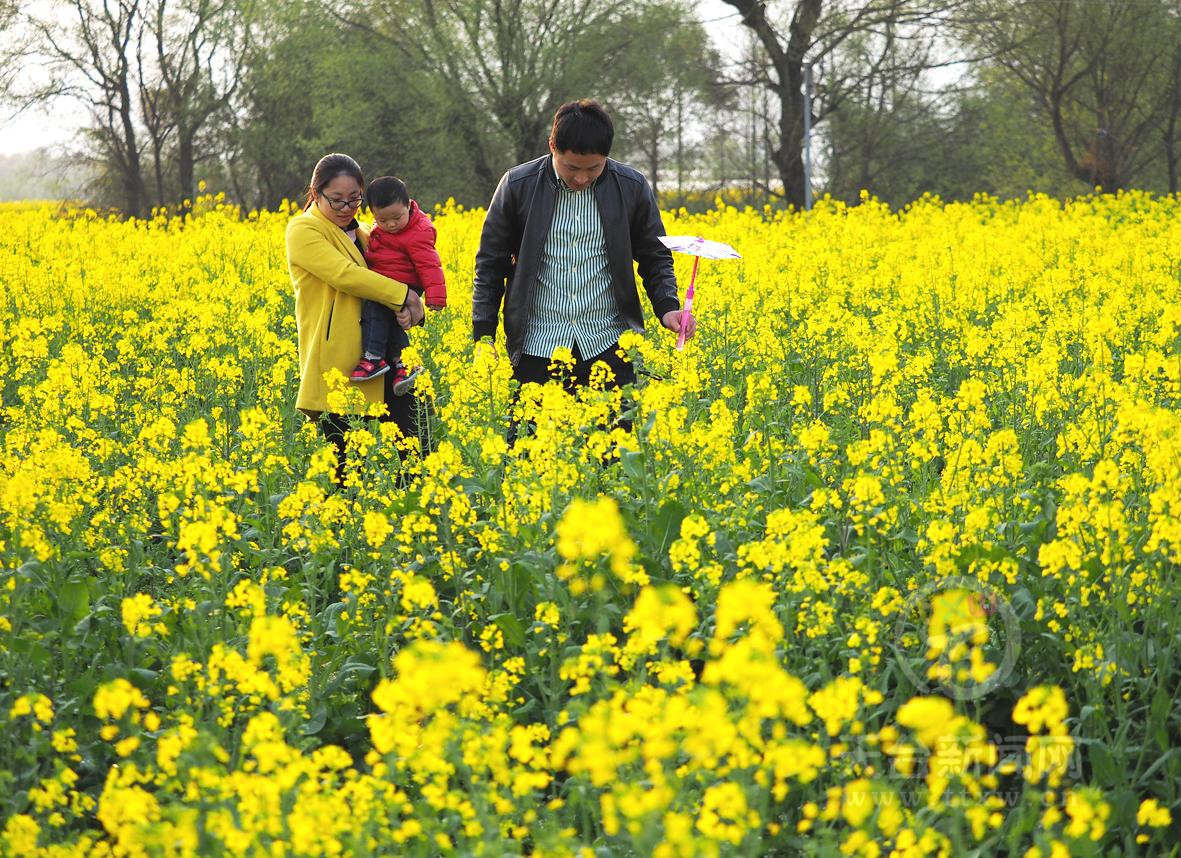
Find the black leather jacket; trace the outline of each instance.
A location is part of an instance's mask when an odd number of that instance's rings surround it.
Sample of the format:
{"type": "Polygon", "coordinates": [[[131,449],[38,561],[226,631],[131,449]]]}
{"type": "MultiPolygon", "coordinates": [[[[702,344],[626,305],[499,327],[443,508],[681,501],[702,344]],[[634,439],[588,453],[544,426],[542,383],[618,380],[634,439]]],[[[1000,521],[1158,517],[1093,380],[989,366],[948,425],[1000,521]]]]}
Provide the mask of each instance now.
{"type": "MultiPolygon", "coordinates": [[[[552,222],[558,185],[549,154],[539,159],[515,167],[502,177],[487,211],[475,264],[472,317],[474,338],[495,337],[502,301],[507,349],[514,366],[520,359],[532,309],[542,253],[552,222]]],[[[643,317],[632,264],[633,258],[657,319],[680,307],[671,253],[657,238],[665,234],[656,199],[644,177],[638,171],[609,158],[593,189],[601,218],[614,293],[621,317],[632,330],[643,331],[643,317]]]]}

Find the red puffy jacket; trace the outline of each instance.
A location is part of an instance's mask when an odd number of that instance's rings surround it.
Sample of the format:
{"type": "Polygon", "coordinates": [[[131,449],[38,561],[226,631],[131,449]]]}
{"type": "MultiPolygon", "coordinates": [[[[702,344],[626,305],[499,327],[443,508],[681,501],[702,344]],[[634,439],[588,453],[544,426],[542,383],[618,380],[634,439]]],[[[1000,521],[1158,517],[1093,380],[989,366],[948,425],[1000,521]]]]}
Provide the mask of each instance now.
{"type": "Polygon", "coordinates": [[[377,226],[372,230],[365,256],[369,268],[383,275],[413,287],[423,296],[426,305],[437,310],[446,306],[446,285],[440,257],[435,247],[437,232],[428,217],[413,199],[407,225],[397,233],[389,233],[377,226]]]}

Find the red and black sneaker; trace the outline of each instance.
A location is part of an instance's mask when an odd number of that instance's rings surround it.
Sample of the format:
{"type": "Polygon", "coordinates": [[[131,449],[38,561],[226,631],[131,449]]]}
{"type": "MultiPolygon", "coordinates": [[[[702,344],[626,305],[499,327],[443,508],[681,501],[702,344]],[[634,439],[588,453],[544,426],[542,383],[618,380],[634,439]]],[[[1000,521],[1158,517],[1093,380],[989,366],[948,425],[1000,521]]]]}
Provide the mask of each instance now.
{"type": "Polygon", "coordinates": [[[370,360],[366,358],[362,358],[351,373],[350,378],[350,382],[364,382],[381,376],[390,371],[391,368],[385,359],[370,360]]]}
{"type": "Polygon", "coordinates": [[[404,395],[409,392],[414,388],[416,378],[423,372],[423,367],[417,366],[410,370],[401,362],[399,361],[394,368],[392,390],[393,394],[399,396],[404,395]]]}

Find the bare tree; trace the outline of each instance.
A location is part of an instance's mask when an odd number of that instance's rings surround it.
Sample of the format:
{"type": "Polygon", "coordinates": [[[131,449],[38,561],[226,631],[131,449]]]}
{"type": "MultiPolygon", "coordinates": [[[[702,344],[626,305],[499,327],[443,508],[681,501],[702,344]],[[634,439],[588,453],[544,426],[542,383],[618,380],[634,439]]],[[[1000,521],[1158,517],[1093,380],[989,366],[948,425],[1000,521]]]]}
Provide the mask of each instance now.
{"type": "MultiPolygon", "coordinates": [[[[14,90],[14,85],[18,75],[18,71],[22,66],[21,58],[24,52],[20,47],[12,45],[18,38],[16,31],[20,20],[20,8],[16,0],[0,0],[0,41],[7,42],[6,46],[0,48],[0,95],[10,99],[14,90]]],[[[6,118],[0,114],[0,119],[6,118]]]]}
{"type": "Polygon", "coordinates": [[[1166,110],[1173,97],[1165,94],[1176,87],[1177,40],[1176,15],[1168,0],[1128,3],[1121,0],[1094,0],[1085,4],[1067,0],[982,0],[971,5],[971,15],[964,28],[965,39],[977,44],[997,64],[1034,94],[1050,125],[1068,173],[1087,184],[1113,190],[1126,187],[1157,155],[1150,143],[1162,130],[1167,148],[1175,137],[1176,109],[1166,110]]]}
{"type": "Polygon", "coordinates": [[[819,73],[830,80],[837,78],[842,85],[839,93],[831,92],[826,130],[827,154],[825,161],[827,190],[843,200],[856,201],[863,189],[900,203],[928,189],[914,185],[912,180],[937,147],[941,98],[925,87],[925,71],[937,64],[933,40],[900,37],[896,26],[887,22],[879,32],[858,33],[850,37],[837,55],[825,58],[826,67],[841,62],[867,71],[855,79],[832,74],[823,66],[819,73]]]}
{"type": "MultiPolygon", "coordinates": [[[[1175,193],[1179,190],[1178,175],[1178,166],[1181,155],[1179,151],[1179,119],[1181,119],[1181,32],[1174,37],[1171,61],[1168,65],[1168,73],[1165,91],[1164,112],[1161,133],[1164,152],[1169,193],[1175,193]]],[[[1178,25],[1174,22],[1174,28],[1179,29],[1178,25]]]]}
{"type": "Polygon", "coordinates": [[[241,78],[238,57],[245,51],[249,33],[242,0],[145,0],[151,4],[147,26],[155,52],[155,69],[159,82],[155,91],[159,112],[148,115],[160,117],[158,126],[175,137],[175,157],[180,205],[185,206],[196,194],[197,139],[213,117],[229,110],[241,78]]]}
{"type": "Polygon", "coordinates": [[[168,109],[168,95],[158,78],[145,68],[145,56],[141,35],[137,58],[140,112],[151,150],[153,174],[155,185],[155,204],[166,205],[170,197],[167,189],[165,172],[166,150],[175,128],[168,109]]]}
{"type": "MultiPolygon", "coordinates": [[[[865,64],[846,62],[841,54],[851,39],[869,34],[881,40],[909,40],[921,43],[929,41],[951,12],[962,4],[963,0],[798,0],[775,10],[762,0],[724,0],[742,14],[742,22],[756,34],[768,58],[766,68],[750,70],[751,79],[768,88],[778,102],[777,143],[771,153],[787,202],[802,207],[804,203],[803,144],[804,78],[806,65],[815,66],[817,84],[811,119],[820,123],[854,93],[862,91],[867,81],[882,74],[886,68],[910,73],[911,69],[894,64],[898,51],[881,50],[864,54],[865,64]]],[[[910,54],[923,57],[923,63],[938,64],[930,55],[919,51],[910,54]]]]}
{"type": "Polygon", "coordinates": [[[31,75],[7,88],[18,107],[50,106],[69,99],[82,105],[93,121],[83,134],[92,142],[97,162],[120,191],[123,211],[133,217],[141,216],[153,198],[160,203],[170,202],[167,188],[173,162],[180,187],[175,199],[190,199],[195,189],[194,177],[199,135],[218,111],[228,110],[237,85],[239,66],[237,58],[245,33],[242,11],[247,0],[47,0],[16,13],[12,29],[31,75]],[[154,176],[154,194],[148,192],[148,161],[154,176]]]}
{"type": "Polygon", "coordinates": [[[628,0],[370,0],[352,7],[356,12],[342,13],[339,4],[331,4],[332,11],[359,30],[369,31],[391,45],[399,61],[426,75],[435,85],[430,96],[448,101],[455,133],[463,138],[477,176],[491,189],[508,161],[522,162],[541,153],[554,109],[567,99],[594,94],[603,98],[613,90],[618,59],[625,51],[642,49],[638,34],[617,25],[639,7],[628,0]]]}
{"type": "Polygon", "coordinates": [[[682,192],[689,147],[695,131],[704,127],[701,119],[726,101],[729,92],[722,82],[721,59],[711,47],[704,29],[678,2],[639,10],[628,26],[640,36],[645,49],[631,52],[621,59],[625,66],[617,73],[630,84],[610,100],[621,148],[642,159],[645,172],[655,191],[660,191],[662,170],[669,158],[673,159],[678,193],[682,192]]]}
{"type": "Polygon", "coordinates": [[[75,99],[87,109],[93,120],[92,135],[122,191],[123,209],[131,216],[141,215],[147,198],[142,172],[141,142],[137,116],[134,51],[143,25],[141,0],[57,0],[23,13],[17,24],[27,40],[25,47],[39,57],[41,77],[14,94],[21,107],[47,103],[63,96],[75,99]]]}

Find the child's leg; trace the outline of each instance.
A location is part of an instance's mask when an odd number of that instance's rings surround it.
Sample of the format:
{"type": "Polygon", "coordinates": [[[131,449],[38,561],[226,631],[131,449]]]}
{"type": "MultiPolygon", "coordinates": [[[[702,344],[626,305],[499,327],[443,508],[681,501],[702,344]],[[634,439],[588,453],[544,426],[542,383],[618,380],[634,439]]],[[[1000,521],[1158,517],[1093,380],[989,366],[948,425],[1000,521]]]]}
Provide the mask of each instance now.
{"type": "MultiPolygon", "coordinates": [[[[395,368],[401,359],[401,351],[409,345],[409,338],[408,334],[397,321],[395,316],[391,314],[390,330],[387,341],[388,347],[385,353],[387,361],[395,368]]],[[[421,288],[413,285],[408,288],[412,289],[421,297],[423,293],[421,288]]]]}
{"type": "Polygon", "coordinates": [[[387,348],[384,353],[388,362],[395,367],[401,358],[401,353],[409,344],[409,338],[407,332],[399,325],[396,320],[389,326],[389,332],[387,340],[387,348]]]}
{"type": "Polygon", "coordinates": [[[399,326],[395,324],[390,334],[387,361],[393,368],[390,377],[392,386],[391,391],[395,397],[401,398],[414,388],[416,378],[422,371],[422,367],[412,367],[406,366],[402,358],[402,352],[409,344],[409,338],[406,332],[399,326]]]}
{"type": "Polygon", "coordinates": [[[397,324],[392,310],[381,303],[367,300],[363,302],[361,323],[364,357],[370,360],[377,360],[385,355],[390,337],[391,330],[402,331],[397,324]]]}

